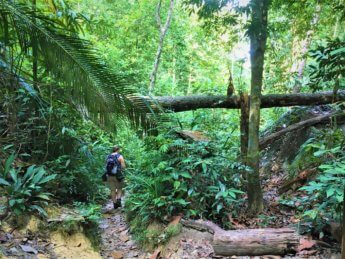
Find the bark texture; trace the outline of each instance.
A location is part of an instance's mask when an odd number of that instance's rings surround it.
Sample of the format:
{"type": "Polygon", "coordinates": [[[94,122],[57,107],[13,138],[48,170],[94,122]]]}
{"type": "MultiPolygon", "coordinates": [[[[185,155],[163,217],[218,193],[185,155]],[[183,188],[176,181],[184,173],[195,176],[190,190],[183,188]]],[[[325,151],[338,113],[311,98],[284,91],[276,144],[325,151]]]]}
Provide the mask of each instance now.
{"type": "Polygon", "coordinates": [[[296,252],[299,244],[299,237],[293,229],[288,228],[274,229],[267,228],[265,229],[254,229],[238,230],[215,232],[213,242],[213,248],[216,254],[220,255],[229,256],[235,255],[238,256],[247,256],[270,255],[283,255],[289,252],[296,252]]]}
{"type": "MultiPolygon", "coordinates": [[[[241,107],[240,128],[240,134],[241,154],[241,160],[244,165],[246,165],[247,152],[248,146],[248,131],[249,111],[249,98],[247,93],[241,93],[241,107]]],[[[245,170],[244,169],[242,175],[246,178],[247,178],[245,170]]]]}
{"type": "Polygon", "coordinates": [[[189,220],[185,220],[181,219],[181,224],[188,228],[192,228],[200,231],[204,231],[213,234],[213,240],[212,244],[214,251],[217,255],[232,256],[232,255],[243,256],[270,255],[283,255],[289,252],[296,252],[298,248],[300,237],[294,229],[289,228],[271,229],[273,228],[259,229],[231,230],[227,232],[211,221],[195,220],[197,221],[189,220]]]}
{"type": "MultiPolygon", "coordinates": [[[[167,96],[149,97],[145,96],[139,97],[144,99],[155,108],[162,107],[167,110],[170,110],[176,112],[181,112],[206,108],[214,108],[237,109],[241,108],[241,96],[233,96],[229,97],[224,95],[192,95],[190,96],[167,96]]],[[[283,94],[273,94],[263,95],[261,98],[260,108],[285,107],[296,106],[307,106],[328,104],[339,101],[345,101],[345,90],[339,90],[335,99],[333,91],[314,93],[283,94]]],[[[249,95],[249,101],[251,98],[249,95]]]]}
{"type": "MultiPolygon", "coordinates": [[[[343,222],[342,226],[343,230],[342,236],[341,255],[341,259],[345,259],[345,205],[343,202],[343,222]]],[[[344,189],[344,198],[345,196],[345,187],[344,189]]]]}
{"type": "Polygon", "coordinates": [[[250,45],[251,77],[251,93],[248,130],[248,137],[247,164],[250,168],[250,170],[247,174],[247,190],[249,210],[254,214],[260,213],[263,209],[263,195],[260,181],[259,170],[259,162],[260,158],[259,153],[259,131],[260,117],[261,97],[261,93],[263,77],[264,55],[266,47],[267,35],[267,19],[269,0],[251,0],[252,18],[251,25],[249,29],[250,45]]]}

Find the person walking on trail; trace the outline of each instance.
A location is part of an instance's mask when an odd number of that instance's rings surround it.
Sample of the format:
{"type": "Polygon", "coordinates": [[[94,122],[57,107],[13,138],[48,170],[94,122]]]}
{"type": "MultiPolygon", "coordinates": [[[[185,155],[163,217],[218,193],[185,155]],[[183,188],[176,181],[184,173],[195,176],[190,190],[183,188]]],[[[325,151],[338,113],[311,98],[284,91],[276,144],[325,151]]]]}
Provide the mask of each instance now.
{"type": "Polygon", "coordinates": [[[114,209],[121,207],[121,202],[124,176],[123,175],[123,171],[125,168],[125,161],[122,155],[121,154],[121,148],[118,146],[114,146],[111,154],[108,155],[106,161],[106,167],[107,181],[108,185],[111,190],[111,197],[114,205],[114,209]]]}

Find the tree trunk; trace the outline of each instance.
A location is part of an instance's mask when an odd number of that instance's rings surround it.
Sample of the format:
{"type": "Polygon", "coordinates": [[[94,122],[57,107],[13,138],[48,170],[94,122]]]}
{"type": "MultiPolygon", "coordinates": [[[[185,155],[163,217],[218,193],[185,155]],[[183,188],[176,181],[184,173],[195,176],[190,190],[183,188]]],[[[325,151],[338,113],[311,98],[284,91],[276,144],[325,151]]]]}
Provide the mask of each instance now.
{"type": "MultiPolygon", "coordinates": [[[[345,201],[343,201],[343,223],[342,227],[343,229],[342,237],[341,254],[341,259],[345,259],[345,201]]],[[[345,187],[344,189],[344,198],[345,196],[345,187]]]]}
{"type": "MultiPolygon", "coordinates": [[[[33,86],[35,90],[37,90],[38,82],[38,43],[36,35],[36,29],[33,29],[31,38],[32,46],[32,55],[33,59],[32,64],[33,82],[33,86]]],[[[36,17],[35,19],[36,11],[36,0],[32,0],[32,4],[33,12],[32,18],[34,25],[36,22],[36,17]]]]}
{"type": "Polygon", "coordinates": [[[213,234],[213,240],[212,244],[214,251],[217,255],[230,256],[234,255],[239,256],[273,255],[283,255],[289,252],[295,253],[298,248],[300,237],[294,229],[287,228],[273,229],[272,228],[260,229],[230,230],[227,232],[211,221],[195,220],[197,221],[189,220],[185,220],[181,219],[181,224],[186,227],[213,234]]]}
{"type": "MultiPolygon", "coordinates": [[[[132,98],[141,98],[146,100],[154,108],[158,109],[158,105],[167,110],[177,112],[181,112],[206,108],[216,108],[237,109],[241,108],[241,96],[231,96],[231,97],[216,95],[218,96],[208,95],[192,95],[188,96],[159,96],[155,97],[137,96],[132,98]]],[[[339,90],[335,99],[332,91],[315,93],[281,94],[271,94],[262,96],[260,108],[284,107],[297,106],[305,106],[329,104],[338,101],[345,101],[345,90],[339,90]]]]}
{"type": "Polygon", "coordinates": [[[311,45],[313,35],[320,17],[320,14],[321,8],[320,4],[316,4],[315,11],[315,12],[310,23],[310,29],[307,31],[306,36],[301,43],[302,47],[300,55],[300,59],[297,65],[297,77],[298,81],[296,83],[293,88],[293,93],[299,93],[303,84],[301,82],[303,78],[303,73],[306,65],[307,59],[307,54],[309,49],[310,43],[311,45]]]}
{"type": "Polygon", "coordinates": [[[160,13],[161,8],[162,0],[159,0],[159,2],[157,6],[157,11],[156,18],[159,29],[159,43],[154,64],[153,69],[151,73],[150,78],[149,92],[151,92],[154,90],[156,79],[158,69],[163,49],[164,41],[166,34],[169,28],[172,16],[174,5],[174,0],[170,0],[170,4],[165,24],[163,27],[161,20],[160,13]]]}
{"type": "Polygon", "coordinates": [[[267,229],[254,229],[238,230],[215,232],[212,246],[216,254],[226,256],[230,256],[234,255],[239,256],[247,256],[270,255],[283,255],[289,252],[296,252],[299,244],[299,237],[296,233],[295,230],[287,228],[275,229],[265,228],[267,229]]]}
{"type": "Polygon", "coordinates": [[[247,190],[249,211],[254,214],[260,213],[263,209],[263,196],[259,174],[259,132],[260,116],[261,96],[261,92],[263,77],[264,55],[266,46],[267,34],[267,26],[268,0],[251,0],[252,10],[252,16],[251,27],[249,28],[250,42],[251,77],[251,92],[250,107],[248,131],[248,136],[247,165],[251,168],[247,175],[248,184],[247,185],[247,190]]]}
{"type": "MultiPolygon", "coordinates": [[[[240,134],[241,154],[241,160],[244,165],[246,165],[246,161],[248,145],[248,131],[249,111],[249,101],[248,94],[246,93],[241,93],[241,109],[240,128],[240,134]]],[[[246,174],[247,173],[243,172],[243,177],[247,178],[246,174]]]]}

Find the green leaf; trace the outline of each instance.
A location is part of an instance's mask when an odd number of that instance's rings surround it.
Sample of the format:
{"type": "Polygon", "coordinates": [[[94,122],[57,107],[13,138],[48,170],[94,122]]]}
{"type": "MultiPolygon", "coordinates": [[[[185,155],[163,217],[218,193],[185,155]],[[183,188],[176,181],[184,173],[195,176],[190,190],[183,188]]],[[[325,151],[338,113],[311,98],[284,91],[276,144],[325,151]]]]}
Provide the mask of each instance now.
{"type": "Polygon", "coordinates": [[[52,175],[47,176],[42,179],[39,183],[40,184],[42,184],[50,181],[55,179],[57,175],[56,174],[52,174],[52,175]]]}
{"type": "Polygon", "coordinates": [[[218,214],[223,207],[223,204],[221,203],[217,205],[217,212],[218,214]]]}
{"type": "Polygon", "coordinates": [[[10,175],[14,182],[16,183],[17,181],[17,171],[13,169],[10,170],[10,175]]]}
{"type": "Polygon", "coordinates": [[[203,173],[207,173],[207,165],[204,163],[201,164],[202,166],[203,173]]]}
{"type": "Polygon", "coordinates": [[[329,189],[327,189],[326,192],[327,198],[332,196],[335,192],[335,189],[331,188],[329,189]]]}
{"type": "Polygon", "coordinates": [[[25,182],[32,177],[34,172],[35,172],[35,165],[30,165],[32,166],[28,167],[26,172],[23,178],[24,183],[25,182]]]}
{"type": "Polygon", "coordinates": [[[191,179],[192,177],[189,172],[182,172],[180,175],[185,178],[191,179]]]}
{"type": "Polygon", "coordinates": [[[236,199],[236,194],[232,191],[228,191],[228,193],[232,198],[236,199]]]}
{"type": "Polygon", "coordinates": [[[45,173],[46,173],[44,169],[43,168],[39,168],[35,173],[35,174],[32,179],[32,183],[35,184],[39,183],[39,182],[42,178],[45,173]]]}
{"type": "Polygon", "coordinates": [[[10,170],[11,167],[13,163],[15,158],[15,154],[13,154],[15,153],[11,154],[9,158],[6,160],[4,170],[4,177],[6,178],[7,175],[10,170]]]}
{"type": "Polygon", "coordinates": [[[326,153],[328,151],[324,150],[320,150],[313,153],[315,154],[312,154],[316,157],[320,157],[326,153]]]}
{"type": "Polygon", "coordinates": [[[342,48],[339,48],[330,52],[331,55],[334,55],[344,52],[345,55],[345,47],[340,47],[342,48]]]}
{"type": "Polygon", "coordinates": [[[10,183],[4,179],[2,178],[0,178],[0,185],[3,185],[10,186],[10,183]]]}
{"type": "Polygon", "coordinates": [[[14,207],[13,206],[16,202],[16,200],[14,199],[10,199],[9,202],[10,207],[14,207]]]}
{"type": "Polygon", "coordinates": [[[181,183],[180,181],[174,181],[174,188],[177,189],[180,187],[181,183]]]}
{"type": "Polygon", "coordinates": [[[35,210],[39,212],[39,214],[40,214],[45,217],[46,217],[48,216],[45,210],[41,207],[37,205],[32,205],[29,207],[33,210],[35,210]]]}

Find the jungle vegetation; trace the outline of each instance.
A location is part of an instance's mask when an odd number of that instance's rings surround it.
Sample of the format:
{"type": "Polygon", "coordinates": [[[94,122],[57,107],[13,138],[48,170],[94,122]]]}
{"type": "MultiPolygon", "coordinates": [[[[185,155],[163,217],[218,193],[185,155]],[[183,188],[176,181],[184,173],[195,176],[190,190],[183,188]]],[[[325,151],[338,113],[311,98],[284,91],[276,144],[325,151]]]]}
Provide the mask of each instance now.
{"type": "Polygon", "coordinates": [[[267,225],[267,199],[265,195],[264,162],[270,159],[260,147],[260,140],[278,130],[298,122],[303,111],[292,107],[323,104],[336,115],[327,129],[315,128],[295,153],[289,155],[282,167],[288,180],[294,179],[303,170],[314,167],[318,174],[294,193],[277,197],[281,207],[296,204],[296,217],[310,227],[306,231],[320,230],[329,218],[340,223],[343,215],[345,172],[345,139],[343,119],[345,92],[345,37],[344,30],[345,4],[343,0],[284,0],[214,0],[210,1],[192,0],[0,0],[0,165],[1,219],[14,215],[37,214],[44,218],[50,204],[88,208],[92,219],[99,217],[99,209],[108,199],[109,191],[100,180],[104,170],[104,160],[114,143],[123,146],[123,153],[128,163],[126,174],[126,215],[138,239],[145,239],[145,230],[150,223],[157,221],[164,222],[171,216],[181,214],[190,219],[209,219],[230,230],[233,223],[228,219],[243,216],[265,218],[261,223],[267,225]],[[213,104],[203,109],[189,108],[181,112],[160,105],[160,98],[177,97],[193,98],[196,103],[202,103],[201,97],[239,100],[236,109],[214,108],[213,104]],[[264,95],[277,94],[288,96],[294,105],[277,104],[262,108],[264,95]],[[202,140],[181,137],[181,130],[202,133],[202,140]],[[311,103],[308,98],[314,94],[318,96],[311,103]]]}

